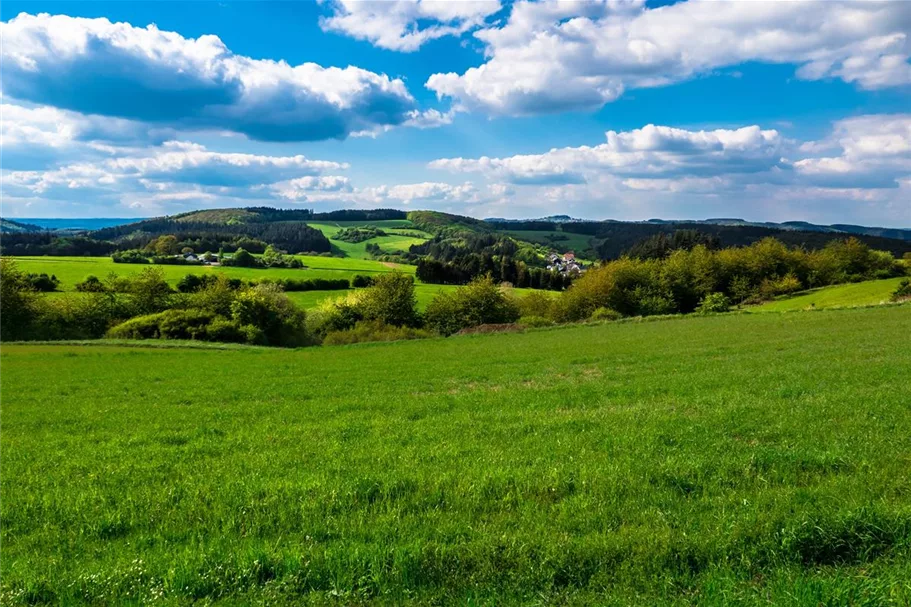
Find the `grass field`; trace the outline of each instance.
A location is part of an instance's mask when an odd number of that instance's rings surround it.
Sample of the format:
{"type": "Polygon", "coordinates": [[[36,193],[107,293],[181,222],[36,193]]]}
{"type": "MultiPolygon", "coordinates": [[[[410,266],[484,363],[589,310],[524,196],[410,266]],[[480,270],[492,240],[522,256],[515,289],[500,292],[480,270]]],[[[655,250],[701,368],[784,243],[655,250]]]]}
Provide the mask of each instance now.
{"type": "MultiPolygon", "coordinates": [[[[351,278],[358,274],[369,275],[384,272],[398,271],[414,274],[415,266],[386,263],[363,259],[310,256],[298,256],[308,268],[304,269],[256,269],[231,267],[116,264],[107,257],[15,257],[16,263],[22,271],[27,272],[54,274],[61,280],[60,291],[71,292],[76,284],[92,274],[102,279],[112,272],[123,276],[136,273],[147,267],[161,268],[167,279],[174,286],[186,273],[223,273],[229,276],[249,280],[267,278],[288,278],[297,279],[320,278],[351,278]]],[[[321,301],[342,296],[345,291],[288,292],[290,298],[305,309],[313,308],[321,301]]],[[[419,308],[423,310],[437,293],[457,288],[449,285],[428,284],[417,282],[415,288],[419,308]]],[[[518,296],[532,292],[534,289],[514,289],[518,296]]],[[[559,294],[547,291],[555,296],[559,294]]]]}
{"type": "Polygon", "coordinates": [[[559,231],[522,231],[517,230],[505,232],[513,237],[532,242],[552,246],[562,252],[569,251],[574,251],[578,254],[590,247],[591,236],[559,231]],[[550,241],[552,237],[562,238],[566,236],[567,240],[550,241]]]}
{"type": "Polygon", "coordinates": [[[377,221],[308,222],[310,226],[321,231],[330,241],[335,253],[358,259],[369,259],[370,255],[366,250],[366,244],[377,244],[384,252],[407,251],[411,245],[422,243],[431,236],[425,232],[415,229],[409,220],[383,220],[377,221]],[[331,239],[339,230],[345,227],[362,226],[370,225],[381,228],[387,231],[393,230],[397,233],[375,238],[359,243],[350,243],[331,239]]]}
{"type": "Polygon", "coordinates": [[[99,346],[6,345],[2,348],[3,403],[0,603],[105,604],[274,604],[843,605],[911,604],[911,310],[908,306],[785,314],[748,314],[583,326],[513,334],[287,351],[263,349],[164,349],[99,346]]]}
{"type": "Polygon", "coordinates": [[[307,279],[312,278],[350,278],[358,274],[368,275],[396,270],[412,274],[415,270],[414,266],[383,263],[369,260],[313,256],[297,256],[305,265],[307,269],[295,269],[275,268],[261,269],[230,267],[129,264],[116,264],[108,257],[15,257],[16,263],[22,271],[56,275],[61,282],[60,289],[64,291],[73,291],[75,284],[92,274],[102,279],[112,272],[124,276],[137,273],[148,267],[159,268],[164,272],[167,280],[174,284],[187,273],[223,273],[230,277],[246,279],[279,278],[307,279]]]}
{"type": "Polygon", "coordinates": [[[750,309],[758,311],[767,311],[776,312],[814,308],[820,309],[824,308],[873,305],[889,301],[891,296],[903,278],[887,279],[832,286],[797,294],[791,297],[765,303],[750,309]]]}

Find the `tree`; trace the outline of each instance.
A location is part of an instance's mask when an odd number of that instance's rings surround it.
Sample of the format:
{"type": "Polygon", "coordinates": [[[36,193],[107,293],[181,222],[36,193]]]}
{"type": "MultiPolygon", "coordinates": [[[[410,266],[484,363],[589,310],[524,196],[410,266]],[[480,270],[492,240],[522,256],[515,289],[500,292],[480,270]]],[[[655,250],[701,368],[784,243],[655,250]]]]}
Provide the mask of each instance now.
{"type": "Polygon", "coordinates": [[[443,335],[449,335],[465,328],[487,324],[499,324],[516,322],[521,314],[519,308],[493,281],[489,275],[475,280],[451,293],[441,292],[431,301],[425,313],[425,321],[428,327],[443,335]]]}
{"type": "Polygon", "coordinates": [[[137,315],[150,314],[163,311],[169,307],[172,290],[165,280],[163,271],[159,268],[149,268],[144,269],[129,281],[128,291],[133,309],[137,315]]]}
{"type": "Polygon", "coordinates": [[[417,303],[414,286],[414,280],[411,276],[398,272],[392,272],[376,276],[373,280],[373,284],[362,292],[360,299],[360,308],[364,319],[380,321],[385,324],[397,326],[414,326],[418,325],[417,303]]]}
{"type": "Polygon", "coordinates": [[[3,257],[0,261],[0,339],[6,341],[28,337],[29,327],[37,314],[37,295],[25,274],[20,271],[14,261],[3,257]]]}

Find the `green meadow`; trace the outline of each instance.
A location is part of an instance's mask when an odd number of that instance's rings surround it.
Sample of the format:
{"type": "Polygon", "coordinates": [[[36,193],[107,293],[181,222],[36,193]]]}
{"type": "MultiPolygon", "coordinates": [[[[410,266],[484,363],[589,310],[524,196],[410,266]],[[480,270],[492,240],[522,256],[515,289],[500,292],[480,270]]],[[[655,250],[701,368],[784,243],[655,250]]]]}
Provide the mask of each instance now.
{"type": "Polygon", "coordinates": [[[16,265],[24,272],[55,274],[61,282],[60,289],[64,291],[72,291],[77,283],[92,275],[103,278],[112,272],[124,276],[137,273],[148,267],[154,267],[163,271],[167,280],[174,284],[187,273],[223,273],[229,277],[250,280],[265,278],[285,278],[298,279],[321,278],[350,278],[358,274],[366,275],[397,270],[413,274],[414,266],[395,264],[359,259],[313,256],[295,256],[303,262],[305,269],[270,268],[265,269],[232,267],[179,265],[116,264],[108,257],[46,257],[15,257],[16,265]]]}
{"type": "Polygon", "coordinates": [[[152,348],[117,345],[4,345],[1,352],[3,401],[0,597],[1,604],[402,605],[908,605],[911,601],[911,308],[907,306],[776,314],[739,314],[583,325],[511,334],[292,350],[239,347],[152,348]]]}
{"type": "Polygon", "coordinates": [[[792,296],[765,303],[753,308],[754,310],[779,312],[796,310],[875,305],[889,301],[891,296],[903,278],[899,277],[889,279],[877,280],[831,286],[799,293],[792,296]]]}
{"type": "Polygon", "coordinates": [[[334,253],[357,259],[370,259],[370,255],[366,250],[366,244],[375,244],[385,252],[408,251],[413,244],[420,244],[430,238],[430,234],[414,228],[412,222],[408,220],[379,220],[372,221],[307,222],[309,226],[319,230],[330,240],[334,253]],[[382,236],[358,243],[352,243],[331,239],[340,229],[347,227],[360,227],[369,225],[380,228],[390,234],[386,236],[382,236]]]}
{"type": "Polygon", "coordinates": [[[562,251],[567,251],[572,250],[579,254],[590,247],[591,236],[587,235],[561,231],[541,231],[519,230],[512,230],[505,233],[519,239],[528,241],[553,247],[562,251]]]}
{"type": "MultiPolygon", "coordinates": [[[[262,269],[231,267],[125,264],[116,264],[108,257],[15,257],[17,265],[23,272],[55,274],[61,282],[60,291],[71,292],[76,284],[92,274],[102,279],[112,272],[124,276],[137,273],[150,266],[163,271],[168,282],[174,285],[187,273],[223,273],[230,277],[247,280],[288,278],[292,279],[327,278],[351,278],[358,274],[367,275],[396,271],[414,275],[415,266],[374,261],[349,257],[296,256],[306,265],[305,269],[270,268],[262,269]]],[[[306,309],[315,307],[322,301],[344,296],[345,290],[289,292],[288,296],[298,305],[306,309]]],[[[431,284],[417,282],[415,286],[418,307],[423,310],[437,293],[454,290],[456,286],[431,284]]],[[[518,296],[536,291],[532,289],[513,289],[518,296]]],[[[558,296],[557,292],[546,291],[549,295],[558,296]]]]}

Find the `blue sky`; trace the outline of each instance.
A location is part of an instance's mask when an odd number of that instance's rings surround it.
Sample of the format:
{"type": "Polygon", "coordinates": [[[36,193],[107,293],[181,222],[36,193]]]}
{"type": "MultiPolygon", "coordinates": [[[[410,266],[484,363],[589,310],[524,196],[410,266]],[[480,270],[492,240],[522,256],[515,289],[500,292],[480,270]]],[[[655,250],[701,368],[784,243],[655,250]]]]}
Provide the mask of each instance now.
{"type": "Polygon", "coordinates": [[[911,227],[911,3],[769,2],[644,4],[635,0],[576,3],[479,2],[6,2],[2,4],[3,50],[3,215],[12,217],[151,216],[200,208],[258,205],[316,208],[430,208],[478,216],[534,217],[556,213],[615,219],[742,217],[750,220],[841,222],[911,227]]]}

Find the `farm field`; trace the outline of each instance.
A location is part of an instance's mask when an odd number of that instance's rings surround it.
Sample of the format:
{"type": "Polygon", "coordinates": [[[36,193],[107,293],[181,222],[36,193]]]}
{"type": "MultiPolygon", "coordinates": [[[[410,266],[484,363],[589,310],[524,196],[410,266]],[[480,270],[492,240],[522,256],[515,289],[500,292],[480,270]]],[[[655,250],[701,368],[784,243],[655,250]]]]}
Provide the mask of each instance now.
{"type": "Polygon", "coordinates": [[[410,220],[381,220],[377,221],[307,222],[309,226],[319,230],[329,239],[335,252],[342,253],[347,257],[359,259],[369,259],[370,255],[366,250],[366,244],[377,244],[384,252],[407,251],[411,245],[422,243],[430,237],[428,233],[415,229],[410,220]],[[339,230],[346,227],[357,227],[370,225],[387,230],[393,230],[398,233],[375,238],[359,243],[352,243],[331,239],[339,230]]]}
{"type": "Polygon", "coordinates": [[[308,268],[302,269],[270,268],[262,269],[210,266],[149,265],[141,264],[116,264],[108,257],[49,257],[15,257],[17,264],[22,271],[29,272],[55,274],[61,282],[60,288],[64,291],[72,291],[75,284],[92,275],[103,278],[112,272],[122,275],[137,273],[148,267],[161,268],[167,280],[174,284],[187,273],[223,273],[228,276],[247,280],[265,278],[292,278],[297,279],[320,278],[350,278],[358,274],[372,274],[396,270],[411,274],[416,270],[412,265],[390,264],[369,260],[313,256],[297,256],[308,268]]]}
{"type": "Polygon", "coordinates": [[[836,307],[874,305],[889,301],[891,295],[904,278],[899,277],[889,279],[869,281],[831,286],[796,294],[791,297],[768,302],[750,309],[760,311],[778,312],[814,308],[818,309],[836,307]]]}
{"type": "MultiPolygon", "coordinates": [[[[358,274],[367,275],[395,271],[414,274],[415,266],[400,264],[391,264],[370,260],[313,256],[296,256],[308,267],[304,269],[293,269],[277,268],[259,269],[228,267],[126,264],[116,264],[108,257],[14,257],[18,266],[24,272],[55,274],[61,282],[60,290],[64,292],[74,291],[74,285],[91,275],[103,278],[112,272],[123,276],[139,272],[144,268],[153,267],[162,269],[167,280],[174,286],[187,273],[223,273],[228,276],[247,280],[267,278],[286,278],[297,279],[320,278],[351,278],[358,274]]],[[[306,309],[314,307],[323,300],[337,298],[344,295],[344,290],[289,292],[288,296],[298,305],[306,309]]],[[[423,310],[436,294],[442,291],[452,291],[456,286],[416,282],[415,289],[419,309],[423,310]]],[[[518,296],[536,291],[534,289],[513,289],[518,296]]],[[[559,293],[552,291],[544,291],[556,297],[559,293]]],[[[49,296],[60,296],[58,292],[49,296]]]]}
{"type": "Polygon", "coordinates": [[[602,324],[508,334],[312,349],[168,349],[97,345],[3,345],[3,403],[0,604],[115,604],[160,601],[164,604],[302,604],[821,605],[904,605],[911,602],[911,348],[911,307],[895,307],[782,314],[744,314],[602,324]]]}
{"type": "Polygon", "coordinates": [[[505,232],[505,233],[519,239],[554,247],[562,252],[569,251],[574,251],[578,254],[590,247],[591,236],[587,235],[560,231],[528,231],[514,230],[505,232]],[[552,241],[555,236],[558,240],[552,241]],[[566,237],[566,241],[561,239],[566,237]]]}

